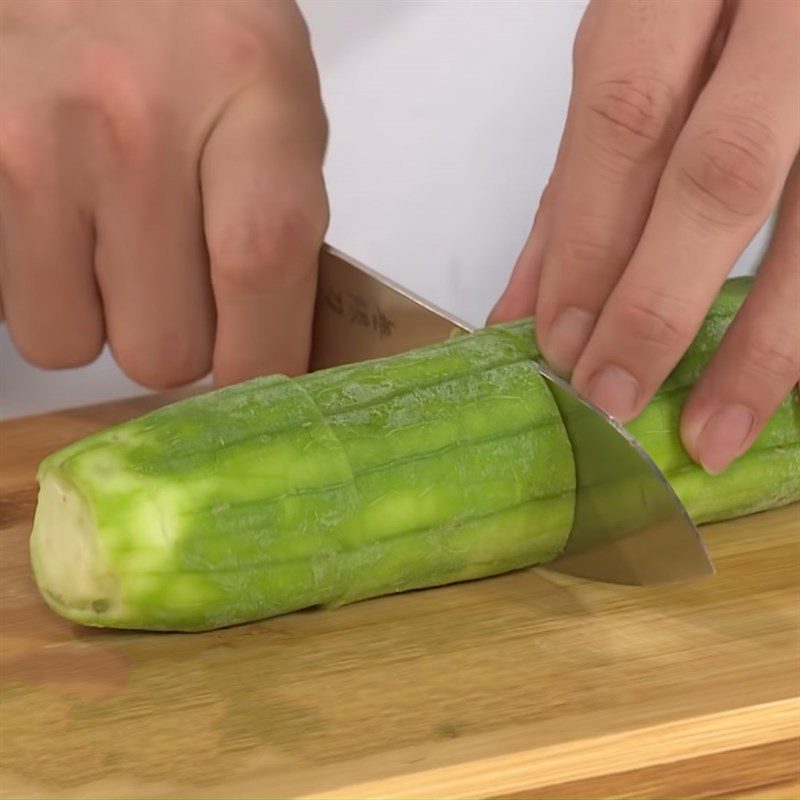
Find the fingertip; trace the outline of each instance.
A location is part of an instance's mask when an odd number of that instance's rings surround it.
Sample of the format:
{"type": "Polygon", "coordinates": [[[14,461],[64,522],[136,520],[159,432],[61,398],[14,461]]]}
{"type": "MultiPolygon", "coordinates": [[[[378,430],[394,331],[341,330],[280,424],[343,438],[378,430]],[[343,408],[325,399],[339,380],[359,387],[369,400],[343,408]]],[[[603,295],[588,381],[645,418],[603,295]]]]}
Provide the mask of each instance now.
{"type": "Polygon", "coordinates": [[[487,324],[494,324],[512,321],[535,315],[543,260],[546,243],[547,211],[543,197],[533,227],[514,265],[506,287],[487,318],[487,324]]]}
{"type": "Polygon", "coordinates": [[[536,309],[539,275],[539,264],[526,261],[521,256],[514,269],[507,285],[500,297],[496,302],[487,319],[488,324],[493,324],[513,321],[535,315],[536,309]]]}
{"type": "Polygon", "coordinates": [[[501,322],[503,296],[501,296],[494,304],[485,320],[485,325],[488,326],[501,322]]]}
{"type": "Polygon", "coordinates": [[[513,315],[508,313],[508,307],[510,306],[508,292],[509,291],[505,291],[496,302],[486,319],[486,325],[500,324],[505,322],[509,322],[513,320],[513,315]]]}
{"type": "Polygon", "coordinates": [[[695,415],[690,415],[684,410],[681,416],[679,427],[679,435],[682,446],[692,460],[699,463],[697,448],[697,440],[702,427],[703,422],[695,415]]]}
{"type": "Polygon", "coordinates": [[[635,418],[645,405],[649,397],[645,396],[639,381],[630,371],[615,363],[606,363],[585,376],[577,369],[573,377],[572,385],[592,403],[614,419],[618,423],[625,425],[635,418]]]}
{"type": "Polygon", "coordinates": [[[573,371],[590,338],[597,320],[596,315],[586,310],[573,306],[568,306],[559,313],[539,339],[539,345],[550,366],[562,377],[568,377],[573,371]]]}
{"type": "Polygon", "coordinates": [[[744,452],[752,439],[756,426],[756,414],[749,408],[740,404],[722,405],[715,410],[706,421],[696,439],[697,460],[706,472],[713,475],[719,474],[729,467],[732,462],[744,452]]]}

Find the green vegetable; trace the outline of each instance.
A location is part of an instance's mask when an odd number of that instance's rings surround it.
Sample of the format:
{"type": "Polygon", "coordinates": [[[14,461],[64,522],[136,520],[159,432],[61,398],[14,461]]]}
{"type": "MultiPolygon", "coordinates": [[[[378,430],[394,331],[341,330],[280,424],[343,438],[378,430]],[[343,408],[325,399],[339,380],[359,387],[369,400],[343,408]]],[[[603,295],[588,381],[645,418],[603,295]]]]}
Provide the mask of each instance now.
{"type": "Polygon", "coordinates": [[[678,431],[681,411],[689,392],[707,364],[752,285],[751,277],[728,279],[719,294],[693,344],[640,416],[628,425],[628,429],[643,445],[670,482],[696,524],[732,518],[783,505],[800,498],[800,404],[797,391],[791,392],[748,452],[719,475],[711,476],[689,458],[681,444],[678,431]]]}
{"type": "MultiPolygon", "coordinates": [[[[57,613],[82,624],[163,630],[204,630],[271,616],[316,605],[334,606],[378,595],[482,577],[549,561],[562,550],[572,525],[575,479],[571,447],[551,394],[528,360],[537,353],[532,322],[522,321],[462,336],[392,358],[326,370],[292,380],[281,376],[262,378],[180,402],[86,438],[46,458],[39,470],[40,493],[30,545],[34,574],[43,596],[57,613]]],[[[793,392],[750,452],[721,475],[710,477],[687,457],[678,438],[678,419],[683,402],[745,296],[750,281],[738,279],[726,284],[695,342],[648,408],[630,428],[668,477],[696,522],[740,515],[800,499],[800,408],[793,392]]]]}
{"type": "Polygon", "coordinates": [[[552,396],[526,360],[522,343],[498,330],[487,330],[385,360],[337,368],[297,379],[269,376],[181,402],[82,440],[47,458],[39,469],[40,493],[31,542],[34,575],[45,599],[59,614],[83,624],[158,629],[198,630],[233,624],[319,604],[336,605],[370,596],[481,577],[549,560],[561,550],[570,531],[574,504],[574,469],[569,442],[552,396]]]}

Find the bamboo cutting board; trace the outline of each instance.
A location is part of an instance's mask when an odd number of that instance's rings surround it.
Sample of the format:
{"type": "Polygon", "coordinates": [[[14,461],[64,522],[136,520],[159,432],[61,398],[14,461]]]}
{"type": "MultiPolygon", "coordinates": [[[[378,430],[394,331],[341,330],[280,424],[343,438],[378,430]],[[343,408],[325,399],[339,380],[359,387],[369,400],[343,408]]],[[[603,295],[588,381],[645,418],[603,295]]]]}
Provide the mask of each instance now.
{"type": "Polygon", "coordinates": [[[77,437],[155,406],[151,398],[5,422],[0,429],[0,560],[0,778],[3,797],[686,797],[690,796],[797,797],[800,785],[800,507],[795,506],[704,529],[703,535],[718,569],[717,577],[685,587],[646,589],[592,583],[537,569],[472,583],[369,601],[334,611],[312,611],[209,634],[149,634],[81,629],[59,619],[40,601],[29,575],[27,542],[35,501],[34,470],[43,456],[77,437]]]}

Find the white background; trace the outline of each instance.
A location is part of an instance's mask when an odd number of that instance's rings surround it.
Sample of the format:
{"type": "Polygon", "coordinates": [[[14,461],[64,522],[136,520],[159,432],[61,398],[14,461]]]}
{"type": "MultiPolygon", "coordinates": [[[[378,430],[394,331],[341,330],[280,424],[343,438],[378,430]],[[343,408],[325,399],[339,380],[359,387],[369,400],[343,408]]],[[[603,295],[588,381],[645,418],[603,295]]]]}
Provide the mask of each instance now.
{"type": "MultiPolygon", "coordinates": [[[[556,151],[568,98],[571,74],[571,44],[586,0],[299,0],[312,32],[331,128],[326,174],[332,206],[329,242],[474,324],[482,322],[506,281],[517,252],[525,238],[556,151]]],[[[107,353],[90,367],[60,372],[41,372],[18,359],[4,326],[0,330],[0,416],[8,417],[142,393],[142,389],[124,378],[107,353]]],[[[762,242],[759,238],[739,262],[736,272],[750,271],[762,242]]]]}

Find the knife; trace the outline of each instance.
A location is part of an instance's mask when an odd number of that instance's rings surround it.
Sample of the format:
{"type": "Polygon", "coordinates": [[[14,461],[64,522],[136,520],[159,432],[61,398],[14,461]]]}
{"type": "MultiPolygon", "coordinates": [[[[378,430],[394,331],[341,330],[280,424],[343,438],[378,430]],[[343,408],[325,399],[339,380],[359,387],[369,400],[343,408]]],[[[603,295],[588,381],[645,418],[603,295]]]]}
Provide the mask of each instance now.
{"type": "MultiPolygon", "coordinates": [[[[691,581],[713,574],[714,568],[697,530],[665,476],[627,430],[577,392],[544,363],[530,362],[547,383],[558,407],[573,449],[576,466],[576,501],[573,527],[563,553],[545,567],[584,578],[618,584],[651,585],[691,581]]],[[[471,332],[475,328],[326,244],[321,251],[310,364],[312,370],[394,355],[448,338],[456,330],[471,332]]]]}

